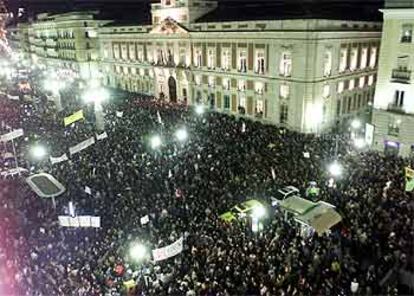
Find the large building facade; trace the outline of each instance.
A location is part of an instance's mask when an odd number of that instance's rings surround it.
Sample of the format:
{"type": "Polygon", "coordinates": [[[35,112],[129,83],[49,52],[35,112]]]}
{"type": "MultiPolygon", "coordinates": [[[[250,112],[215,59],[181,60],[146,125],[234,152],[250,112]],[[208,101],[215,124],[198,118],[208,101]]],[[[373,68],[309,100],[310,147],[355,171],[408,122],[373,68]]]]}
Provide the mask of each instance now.
{"type": "Polygon", "coordinates": [[[204,104],[219,111],[243,115],[304,132],[324,132],[351,118],[365,114],[372,104],[380,41],[381,24],[373,22],[329,20],[325,19],[292,19],[245,21],[216,21],[208,17],[217,7],[216,1],[163,0],[159,3],[152,5],[150,25],[125,25],[109,24],[99,29],[99,37],[101,53],[101,69],[106,85],[140,93],[145,93],[166,100],[191,104],[204,104]]]}
{"type": "Polygon", "coordinates": [[[339,17],[311,16],[304,17],[294,9],[297,15],[293,17],[285,14],[285,9],[271,9],[260,4],[234,13],[220,8],[216,1],[204,0],[162,0],[151,5],[150,17],[147,21],[124,24],[99,20],[93,13],[78,12],[56,15],[40,15],[35,22],[28,24],[29,49],[32,58],[52,67],[73,69],[82,78],[99,77],[105,85],[130,91],[154,96],[163,100],[192,104],[203,104],[218,111],[236,114],[308,133],[323,133],[348,122],[353,118],[368,115],[373,99],[381,34],[381,22],[342,19],[342,15],[350,15],[340,11],[339,17]],[[256,11],[250,16],[245,13],[249,8],[256,11]]]}
{"type": "Polygon", "coordinates": [[[27,32],[28,36],[28,41],[29,53],[33,62],[39,62],[51,69],[60,70],[65,70],[68,75],[71,74],[76,78],[87,79],[99,75],[99,70],[98,66],[99,56],[98,27],[108,21],[96,20],[97,12],[73,12],[69,13],[55,15],[43,14],[38,15],[34,22],[29,23],[27,32]]]}
{"type": "Polygon", "coordinates": [[[405,156],[414,156],[414,84],[412,74],[414,62],[414,39],[413,35],[414,19],[414,1],[388,1],[383,11],[384,21],[381,50],[379,62],[378,81],[377,81],[373,115],[374,135],[374,147],[387,153],[405,156]]]}

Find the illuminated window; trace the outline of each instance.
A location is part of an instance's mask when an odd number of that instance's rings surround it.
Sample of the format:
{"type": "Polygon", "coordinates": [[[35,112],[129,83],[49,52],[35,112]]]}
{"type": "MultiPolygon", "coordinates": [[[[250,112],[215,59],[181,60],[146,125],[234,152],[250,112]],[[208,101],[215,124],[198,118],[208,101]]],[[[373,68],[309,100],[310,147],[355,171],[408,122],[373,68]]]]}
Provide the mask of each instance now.
{"type": "Polygon", "coordinates": [[[246,82],[243,80],[239,80],[238,83],[238,90],[241,91],[245,91],[246,89],[246,82]]]}
{"type": "Polygon", "coordinates": [[[182,65],[186,65],[186,49],[184,48],[180,48],[179,55],[179,63],[182,65]]]}
{"type": "Polygon", "coordinates": [[[339,72],[344,72],[346,70],[347,66],[347,52],[348,52],[347,48],[341,48],[340,55],[339,72]]]}
{"type": "Polygon", "coordinates": [[[223,78],[222,82],[223,84],[223,88],[226,90],[230,90],[230,79],[226,78],[223,78]]]}
{"type": "Polygon", "coordinates": [[[195,66],[200,68],[202,65],[202,51],[199,49],[197,49],[195,55],[195,66]]]}
{"type": "Polygon", "coordinates": [[[215,67],[215,53],[213,49],[208,49],[207,62],[207,67],[211,69],[215,67]]]}
{"type": "Polygon", "coordinates": [[[371,49],[370,58],[370,67],[373,68],[376,66],[377,53],[377,49],[376,47],[372,47],[371,49]]]}
{"type": "Polygon", "coordinates": [[[200,75],[196,75],[195,78],[195,84],[197,85],[201,85],[201,76],[200,75]]]}
{"type": "Polygon", "coordinates": [[[280,87],[280,96],[281,98],[285,98],[285,99],[289,98],[290,92],[290,86],[287,84],[281,84],[280,87]]]}
{"type": "Polygon", "coordinates": [[[130,44],[129,47],[129,59],[131,60],[135,60],[136,56],[134,55],[136,54],[135,49],[135,44],[130,44]]]}
{"type": "Polygon", "coordinates": [[[348,88],[349,90],[353,90],[355,87],[355,81],[356,80],[352,79],[350,81],[349,79],[349,84],[348,88]]]}
{"type": "Polygon", "coordinates": [[[351,51],[350,68],[351,71],[353,71],[357,68],[358,54],[358,49],[357,47],[353,47],[351,51]]]}
{"type": "Polygon", "coordinates": [[[263,100],[259,99],[257,100],[256,101],[256,106],[255,111],[256,115],[261,115],[259,116],[263,115],[264,109],[264,105],[263,100]]]}
{"type": "Polygon", "coordinates": [[[262,74],[264,73],[265,65],[265,56],[263,51],[259,51],[257,52],[256,63],[256,72],[260,74],[262,74]]]}
{"type": "Polygon", "coordinates": [[[210,87],[214,87],[215,83],[215,77],[213,76],[209,76],[208,80],[208,84],[210,87]]]}
{"type": "Polygon", "coordinates": [[[338,93],[342,93],[344,90],[344,83],[345,82],[342,81],[338,82],[338,91],[337,89],[338,93]]]}
{"type": "Polygon", "coordinates": [[[363,88],[365,84],[365,77],[360,77],[359,80],[359,88],[363,88]]]}
{"type": "Polygon", "coordinates": [[[325,84],[323,87],[323,96],[324,98],[328,98],[330,95],[330,86],[329,84],[325,84]]]}
{"type": "Polygon", "coordinates": [[[373,85],[374,80],[374,76],[372,75],[371,74],[368,78],[368,84],[369,86],[373,85]]]}
{"type": "Polygon", "coordinates": [[[244,72],[248,71],[247,70],[247,58],[246,51],[242,50],[241,52],[240,50],[239,57],[239,71],[244,72]]]}
{"type": "Polygon", "coordinates": [[[330,51],[326,51],[324,57],[324,76],[326,77],[331,75],[332,67],[332,52],[330,51]]]}
{"type": "Polygon", "coordinates": [[[262,82],[255,82],[255,89],[256,93],[261,94],[263,94],[264,90],[264,83],[262,82]]]}
{"type": "Polygon", "coordinates": [[[361,52],[361,56],[360,67],[362,69],[366,68],[368,65],[367,66],[368,58],[368,49],[369,48],[366,47],[362,48],[361,52]]]}
{"type": "Polygon", "coordinates": [[[246,108],[246,97],[244,95],[240,95],[239,98],[239,107],[246,108]]]}
{"type": "Polygon", "coordinates": [[[292,68],[292,57],[290,52],[285,52],[281,54],[280,69],[280,74],[286,77],[291,76],[292,68]]]}
{"type": "Polygon", "coordinates": [[[144,62],[144,52],[142,46],[141,46],[139,47],[138,48],[138,55],[137,53],[138,57],[138,60],[142,62],[143,60],[144,62]]]}
{"type": "Polygon", "coordinates": [[[403,24],[402,29],[401,42],[404,43],[411,43],[412,41],[412,34],[413,28],[412,30],[413,25],[411,24],[403,24]]]}
{"type": "Polygon", "coordinates": [[[231,59],[230,50],[228,49],[224,49],[222,55],[222,67],[224,70],[228,70],[230,69],[231,59]]]}

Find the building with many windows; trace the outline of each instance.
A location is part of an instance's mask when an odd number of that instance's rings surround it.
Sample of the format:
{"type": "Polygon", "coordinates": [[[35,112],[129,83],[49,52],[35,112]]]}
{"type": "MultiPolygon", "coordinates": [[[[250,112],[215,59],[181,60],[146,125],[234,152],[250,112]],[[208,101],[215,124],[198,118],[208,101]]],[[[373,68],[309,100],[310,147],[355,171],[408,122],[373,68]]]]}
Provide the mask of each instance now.
{"type": "Polygon", "coordinates": [[[99,26],[109,21],[96,20],[97,12],[74,12],[54,15],[44,14],[38,15],[35,21],[28,24],[28,36],[29,50],[32,60],[36,62],[38,61],[49,68],[67,70],[67,73],[71,73],[76,77],[86,79],[99,75],[98,66],[99,55],[98,28],[99,26]]]}
{"type": "Polygon", "coordinates": [[[412,75],[414,60],[414,40],[413,36],[414,20],[414,1],[386,1],[386,7],[382,10],[384,18],[384,23],[380,58],[379,59],[380,65],[378,73],[378,78],[374,103],[373,119],[374,131],[374,147],[387,153],[398,154],[405,156],[413,155],[414,151],[414,83],[412,75]]]}
{"type": "Polygon", "coordinates": [[[353,21],[346,20],[330,15],[307,16],[298,12],[292,16],[287,8],[264,3],[242,8],[221,8],[216,1],[184,0],[162,0],[161,3],[151,4],[151,22],[142,25],[109,23],[99,29],[99,36],[101,55],[101,69],[105,84],[134,92],[150,94],[165,100],[195,104],[205,104],[217,110],[251,117],[304,132],[322,132],[330,129],[338,124],[367,111],[373,98],[382,25],[378,22],[357,20],[353,21]],[[254,11],[250,16],[239,9],[254,11]]]}

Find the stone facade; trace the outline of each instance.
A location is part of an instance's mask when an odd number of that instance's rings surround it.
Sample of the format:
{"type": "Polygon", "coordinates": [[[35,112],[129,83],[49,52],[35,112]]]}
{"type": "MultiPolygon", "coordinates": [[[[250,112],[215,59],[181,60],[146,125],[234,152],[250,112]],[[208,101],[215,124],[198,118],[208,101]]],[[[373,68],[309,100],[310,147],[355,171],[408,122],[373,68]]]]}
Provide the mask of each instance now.
{"type": "Polygon", "coordinates": [[[374,103],[373,122],[374,128],[374,140],[373,147],[378,150],[393,154],[398,154],[404,156],[412,156],[414,149],[414,100],[412,99],[414,95],[414,87],[412,73],[414,65],[414,42],[412,34],[414,25],[414,5],[412,2],[412,8],[406,8],[407,2],[400,2],[403,8],[396,7],[396,3],[392,2],[393,8],[383,9],[384,21],[381,50],[379,65],[378,78],[374,103]]]}

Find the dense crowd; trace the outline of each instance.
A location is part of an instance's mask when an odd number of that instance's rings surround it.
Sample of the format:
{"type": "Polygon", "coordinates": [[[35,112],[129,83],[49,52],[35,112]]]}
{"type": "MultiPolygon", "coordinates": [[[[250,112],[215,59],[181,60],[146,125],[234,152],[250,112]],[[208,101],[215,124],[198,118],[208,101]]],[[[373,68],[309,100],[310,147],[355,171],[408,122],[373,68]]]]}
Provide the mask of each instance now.
{"type": "Polygon", "coordinates": [[[131,279],[137,282],[136,290],[129,292],[134,295],[345,295],[398,294],[397,281],[389,276],[400,269],[409,269],[413,254],[414,229],[412,219],[414,215],[413,193],[404,192],[403,169],[410,161],[395,157],[385,157],[373,152],[357,152],[340,137],[338,159],[344,166],[344,174],[333,187],[328,186],[327,164],[334,159],[336,137],[307,135],[211,111],[199,116],[190,108],[158,103],[148,98],[137,98],[124,103],[107,105],[106,130],[108,137],[62,163],[52,165],[48,160],[36,161],[29,157],[29,146],[37,141],[48,148],[49,155],[58,156],[68,152],[68,148],[98,133],[91,122],[80,122],[64,128],[60,117],[37,112],[16,102],[0,100],[0,120],[3,134],[9,127],[23,127],[26,135],[16,141],[19,163],[33,172],[47,171],[65,185],[67,191],[56,200],[56,210],[49,200],[38,198],[21,178],[0,180],[0,295],[121,295],[124,291],[123,283],[131,279]],[[260,233],[254,233],[242,222],[226,223],[217,217],[237,203],[253,197],[265,201],[272,195],[277,186],[292,185],[304,190],[311,180],[321,187],[320,199],[334,204],[344,220],[328,234],[304,237],[295,221],[286,219],[280,210],[272,208],[271,218],[260,233]],[[184,236],[184,251],[173,258],[158,262],[151,261],[135,262],[129,255],[129,247],[139,239],[150,250],[170,244],[184,236]],[[57,216],[66,213],[69,200],[74,202],[77,214],[101,216],[102,228],[64,228],[59,226],[57,216]],[[174,131],[185,126],[190,136],[183,144],[175,140],[174,131]],[[154,134],[162,135],[163,146],[155,150],[150,148],[149,139],[154,134]],[[148,224],[142,226],[139,219],[147,214],[151,218],[148,224]],[[85,186],[91,188],[91,194],[85,193],[85,186]],[[309,152],[310,158],[303,157],[304,152],[309,152]]]}

